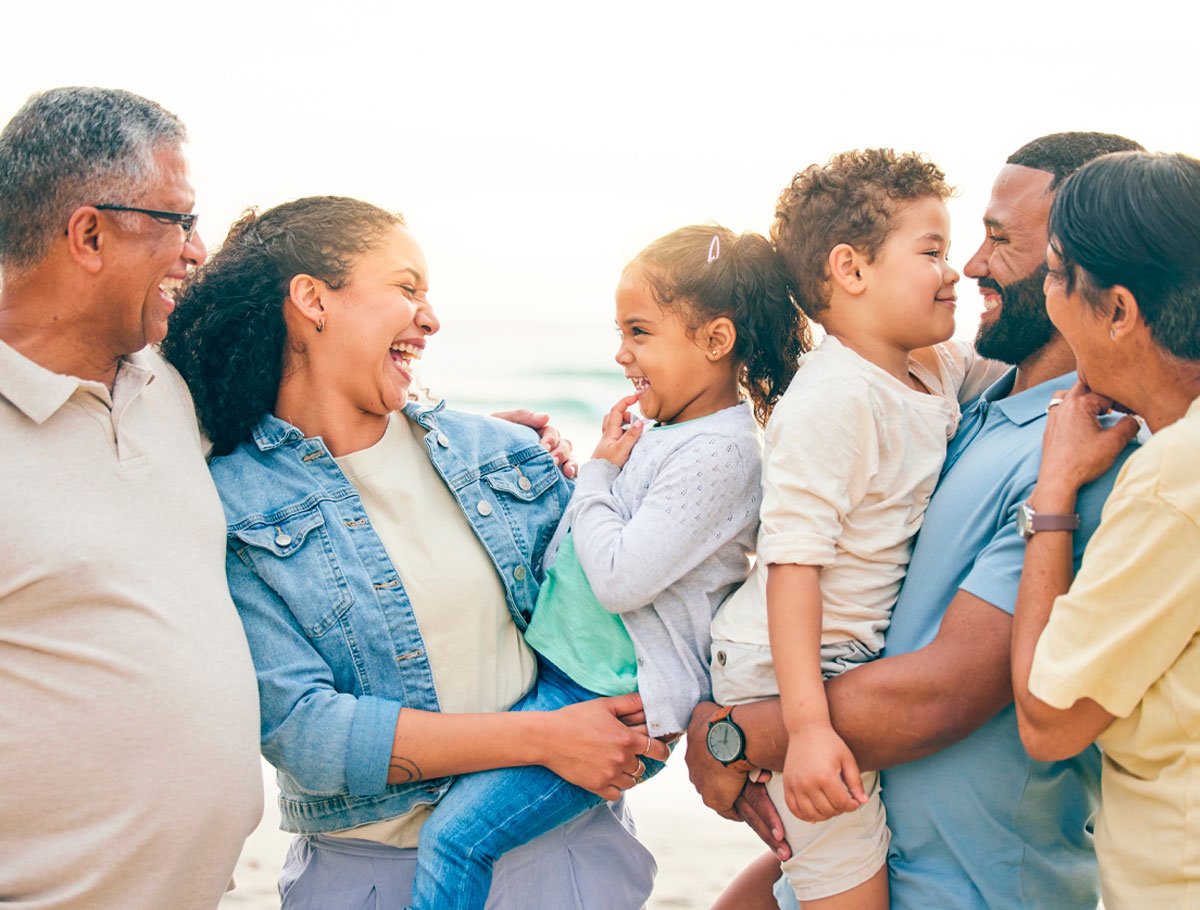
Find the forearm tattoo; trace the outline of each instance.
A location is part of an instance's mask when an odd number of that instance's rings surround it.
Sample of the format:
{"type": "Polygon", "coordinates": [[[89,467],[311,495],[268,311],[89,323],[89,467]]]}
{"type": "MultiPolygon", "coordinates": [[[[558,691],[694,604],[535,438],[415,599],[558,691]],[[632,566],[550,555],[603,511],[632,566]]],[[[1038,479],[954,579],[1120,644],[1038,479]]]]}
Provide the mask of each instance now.
{"type": "Polygon", "coordinates": [[[390,771],[389,778],[392,778],[394,783],[407,783],[422,780],[424,776],[419,767],[414,761],[405,757],[393,755],[390,760],[390,771]]]}

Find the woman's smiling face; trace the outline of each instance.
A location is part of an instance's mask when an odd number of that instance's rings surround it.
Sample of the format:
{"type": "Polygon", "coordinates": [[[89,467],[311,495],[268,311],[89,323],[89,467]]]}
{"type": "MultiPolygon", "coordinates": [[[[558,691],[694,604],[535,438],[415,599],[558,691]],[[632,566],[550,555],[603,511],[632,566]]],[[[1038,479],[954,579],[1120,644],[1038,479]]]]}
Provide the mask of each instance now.
{"type": "Polygon", "coordinates": [[[337,289],[325,285],[321,295],[328,314],[326,330],[309,345],[309,357],[320,359],[321,375],[333,383],[356,408],[369,413],[386,414],[405,406],[414,376],[414,363],[422,357],[427,337],[437,331],[440,325],[427,299],[429,273],[422,251],[406,228],[396,224],[378,245],[366,252],[354,263],[346,283],[337,289]]]}
{"type": "Polygon", "coordinates": [[[1082,278],[1077,272],[1073,279],[1052,245],[1046,250],[1047,274],[1043,287],[1046,300],[1046,311],[1052,323],[1068,344],[1075,356],[1079,378],[1095,391],[1118,398],[1120,391],[1095,387],[1090,380],[1099,379],[1102,385],[1110,371],[1107,359],[1112,350],[1108,332],[1108,322],[1098,310],[1083,297],[1082,278]]]}

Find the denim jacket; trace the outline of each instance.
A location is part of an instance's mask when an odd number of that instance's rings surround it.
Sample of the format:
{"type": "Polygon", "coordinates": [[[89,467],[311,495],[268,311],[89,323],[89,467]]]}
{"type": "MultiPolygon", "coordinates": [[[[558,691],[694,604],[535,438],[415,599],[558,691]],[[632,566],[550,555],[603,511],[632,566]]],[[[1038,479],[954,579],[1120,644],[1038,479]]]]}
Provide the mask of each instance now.
{"type": "MultiPolygon", "coordinates": [[[[227,572],[230,588],[246,632],[259,681],[262,753],[277,768],[283,829],[301,833],[318,833],[391,818],[439,800],[451,781],[447,778],[392,785],[386,781],[400,707],[439,711],[433,677],[410,601],[358,495],[320,438],[305,438],[297,428],[269,414],[256,425],[252,439],[210,465],[227,521],[227,572]]],[[[544,551],[570,496],[570,486],[530,430],[500,420],[443,409],[442,403],[433,408],[409,405],[404,413],[426,431],[424,441],[430,458],[496,566],[514,622],[523,632],[538,597],[544,551]]]]}

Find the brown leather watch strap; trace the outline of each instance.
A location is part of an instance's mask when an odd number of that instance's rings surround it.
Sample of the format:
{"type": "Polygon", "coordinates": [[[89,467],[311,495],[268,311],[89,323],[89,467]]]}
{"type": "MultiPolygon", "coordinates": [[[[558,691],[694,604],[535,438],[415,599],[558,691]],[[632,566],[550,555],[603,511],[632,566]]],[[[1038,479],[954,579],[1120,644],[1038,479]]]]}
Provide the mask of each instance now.
{"type": "Polygon", "coordinates": [[[728,717],[735,706],[719,706],[718,710],[708,719],[709,726],[728,717]]]}

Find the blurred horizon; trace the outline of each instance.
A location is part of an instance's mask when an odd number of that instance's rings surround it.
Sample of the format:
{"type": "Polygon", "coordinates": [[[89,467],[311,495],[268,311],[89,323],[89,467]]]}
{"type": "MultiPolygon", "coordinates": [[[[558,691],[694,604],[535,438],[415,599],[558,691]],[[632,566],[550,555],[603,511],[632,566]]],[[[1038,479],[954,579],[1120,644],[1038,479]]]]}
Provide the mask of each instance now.
{"type": "MultiPolygon", "coordinates": [[[[921,151],[941,166],[960,193],[952,202],[952,261],[961,268],[982,239],[980,219],[995,174],[1012,151],[1038,135],[1077,128],[1123,133],[1153,149],[1200,153],[1189,40],[1166,0],[1127,4],[1019,0],[979,7],[939,2],[912,7],[871,0],[847,8],[750,1],[735,8],[708,0],[638,3],[618,0],[595,9],[540,2],[399,5],[376,0],[332,7],[311,1],[247,3],[214,0],[174,12],[145,0],[129,0],[105,9],[68,0],[51,6],[0,1],[0,32],[10,38],[0,61],[0,120],[6,121],[32,92],[60,85],[91,84],[125,88],[156,100],[186,121],[200,232],[213,249],[242,211],[312,194],[349,194],[404,213],[431,266],[431,300],[444,324],[423,365],[431,383],[450,367],[498,361],[516,373],[527,367],[601,369],[611,364],[612,292],[625,263],[649,241],[683,224],[716,221],[736,230],[768,230],[776,197],[797,170],[847,148],[881,146],[921,151]]],[[[959,337],[972,337],[981,307],[972,280],[959,286],[959,337]]]]}

